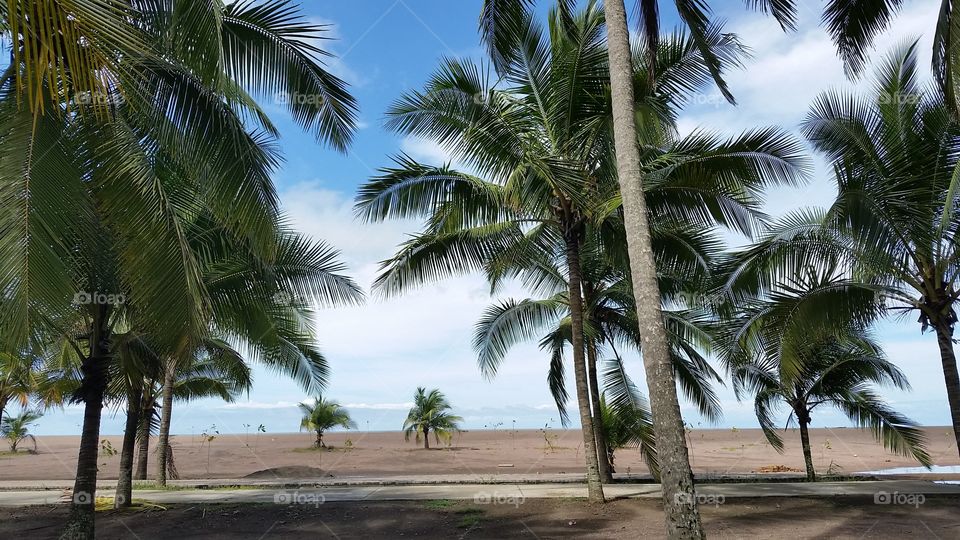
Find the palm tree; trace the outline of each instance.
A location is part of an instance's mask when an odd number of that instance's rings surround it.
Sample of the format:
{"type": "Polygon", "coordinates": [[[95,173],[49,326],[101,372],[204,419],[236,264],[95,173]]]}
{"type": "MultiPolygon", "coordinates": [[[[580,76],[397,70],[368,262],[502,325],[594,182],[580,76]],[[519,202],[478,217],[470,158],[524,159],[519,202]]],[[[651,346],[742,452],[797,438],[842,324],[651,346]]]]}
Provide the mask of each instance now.
{"type": "Polygon", "coordinates": [[[427,393],[424,387],[418,387],[414,399],[414,405],[410,410],[403,426],[405,440],[409,441],[410,435],[414,433],[417,444],[423,437],[424,449],[430,449],[429,436],[432,431],[438,445],[442,440],[449,441],[453,433],[459,431],[459,424],[463,419],[448,412],[452,407],[447,401],[445,396],[438,389],[434,389],[427,393]]]}
{"type": "MultiPolygon", "coordinates": [[[[196,249],[207,255],[202,261],[201,271],[210,297],[210,334],[230,337],[247,358],[293,378],[308,392],[318,392],[325,387],[329,371],[327,361],[316,345],[312,323],[312,304],[329,306],[362,302],[363,293],[353,280],[342,274],[346,267],[339,259],[339,252],[322,242],[313,241],[291,231],[281,230],[277,237],[273,260],[267,262],[248,250],[244,242],[224,236],[211,243],[206,242],[215,231],[207,220],[200,219],[195,225],[197,242],[196,249]]],[[[163,368],[156,476],[162,486],[166,480],[166,448],[171,420],[176,372],[183,360],[175,358],[163,368]]]]}
{"type": "Polygon", "coordinates": [[[648,467],[655,478],[659,478],[660,473],[655,444],[651,414],[648,406],[644,403],[638,407],[626,406],[615,406],[607,402],[605,398],[601,397],[601,420],[606,438],[607,453],[606,458],[611,472],[615,472],[615,453],[618,449],[630,447],[638,448],[648,467]]]}
{"type": "MultiPolygon", "coordinates": [[[[684,428],[670,366],[669,350],[660,312],[660,301],[643,187],[644,178],[637,144],[638,138],[633,60],[624,2],[620,0],[605,0],[610,85],[615,150],[631,272],[638,311],[638,323],[646,344],[644,362],[666,474],[662,485],[668,537],[700,538],[704,536],[695,501],[693,479],[686,448],[684,428]]],[[[481,17],[481,29],[498,71],[523,52],[522,28],[532,16],[530,12],[535,0],[485,0],[481,17]]],[[[721,74],[729,57],[717,51],[709,35],[719,31],[709,20],[709,6],[698,0],[677,0],[676,5],[679,16],[689,29],[691,38],[710,76],[728,100],[734,101],[721,74]]],[[[656,89],[662,84],[661,72],[656,69],[660,38],[658,0],[642,0],[638,3],[648,68],[646,75],[647,88],[656,89]]],[[[755,2],[754,6],[773,11],[779,17],[779,3],[755,2]]],[[[559,0],[559,10],[571,12],[574,1],[559,0]]]]}
{"type": "Polygon", "coordinates": [[[924,437],[915,424],[889,407],[871,388],[871,383],[908,390],[909,385],[901,371],[887,360],[867,330],[867,326],[882,310],[876,303],[875,287],[852,282],[832,272],[820,273],[810,269],[763,299],[746,304],[729,324],[723,359],[731,369],[738,397],[753,394],[756,414],[768,441],[779,451],[783,452],[783,442],[774,425],[774,414],[781,404],[790,411],[786,426],[797,420],[808,480],[816,481],[808,430],[813,410],[822,405],[836,407],[860,427],[870,428],[877,439],[890,450],[913,457],[924,465],[930,465],[930,459],[923,447],[924,437]]]}
{"type": "MultiPolygon", "coordinates": [[[[602,367],[604,392],[612,398],[609,407],[625,413],[646,410],[646,398],[636,391],[626,373],[619,349],[620,343],[641,351],[642,342],[636,328],[636,314],[628,275],[600,257],[596,250],[587,247],[584,251],[584,302],[589,383],[601,471],[610,471],[607,457],[613,449],[607,448],[598,367],[602,367]],[[609,360],[598,361],[598,354],[613,354],[609,360]]],[[[479,367],[486,378],[493,378],[512,345],[537,337],[550,360],[548,382],[563,423],[567,421],[567,393],[564,384],[564,350],[570,342],[570,323],[565,281],[560,267],[527,268],[524,281],[540,292],[553,292],[552,296],[540,299],[506,300],[490,306],[476,325],[474,341],[479,367]]],[[[716,420],[721,416],[718,399],[710,383],[722,381],[706,360],[712,338],[707,319],[688,309],[664,311],[671,340],[671,353],[677,378],[688,397],[696,403],[705,417],[716,420]]],[[[690,230],[662,227],[656,237],[660,277],[667,290],[678,290],[694,282],[708,279],[703,274],[711,257],[708,249],[715,246],[709,235],[690,230]],[[677,252],[681,246],[687,251],[677,252]]]]}
{"type": "Polygon", "coordinates": [[[324,70],[316,56],[324,52],[311,43],[323,29],[309,24],[287,0],[198,5],[192,1],[119,3],[112,0],[71,1],[7,2],[0,11],[2,39],[11,47],[13,59],[0,81],[0,198],[6,211],[1,217],[0,260],[5,298],[0,320],[5,351],[21,351],[35,337],[76,332],[83,361],[84,380],[74,398],[86,404],[75,488],[77,497],[65,536],[93,537],[93,499],[96,477],[96,455],[108,364],[113,358],[112,327],[126,313],[110,304],[70,305],[76,294],[102,293],[127,298],[136,306],[137,321],[173,350],[208,331],[208,304],[194,255],[185,242],[183,218],[208,208],[219,224],[268,262],[272,257],[279,221],[276,196],[269,175],[278,163],[271,143],[277,132],[251,95],[300,94],[319,98],[286,100],[296,122],[339,150],[346,148],[356,122],[356,107],[341,81],[324,70]]]}
{"type": "MultiPolygon", "coordinates": [[[[526,20],[524,39],[529,46],[500,73],[512,88],[484,79],[482,68],[450,59],[422,90],[405,95],[391,110],[389,125],[406,134],[431,138],[443,144],[489,180],[444,167],[425,166],[405,157],[359,191],[358,210],[369,220],[426,216],[427,230],[404,245],[374,285],[382,292],[392,294],[432,279],[475,270],[495,272],[499,263],[516,255],[519,246],[542,245],[565,266],[571,310],[572,351],[591,498],[600,501],[602,489],[597,467],[584,348],[580,249],[591,222],[619,212],[620,201],[613,162],[605,53],[602,33],[603,15],[593,3],[575,16],[559,10],[552,13],[553,27],[565,29],[550,34],[551,44],[532,20],[526,20]]],[[[694,222],[743,224],[741,210],[727,211],[753,190],[738,188],[718,206],[699,205],[705,195],[698,191],[722,163],[736,162],[737,178],[749,183],[760,177],[772,183],[796,175],[796,150],[791,139],[771,130],[747,134],[730,144],[744,148],[721,159],[723,142],[707,134],[697,134],[677,144],[678,165],[659,160],[661,147],[649,145],[652,174],[659,180],[681,179],[666,199],[694,222]],[[701,170],[692,156],[702,149],[718,158],[701,170]]],[[[664,65],[664,87],[638,100],[638,113],[658,119],[657,129],[650,127],[650,139],[668,145],[672,100],[701,85],[705,72],[698,54],[682,36],[670,42],[660,60],[664,65]]],[[[739,47],[716,32],[710,37],[733,63],[739,47]]],[[[643,56],[638,53],[637,78],[646,80],[643,56]]]]}
{"type": "Polygon", "coordinates": [[[838,197],[826,215],[813,215],[795,224],[796,234],[816,237],[811,249],[836,252],[847,259],[860,279],[881,285],[891,309],[900,312],[918,311],[922,333],[931,328],[936,334],[955,436],[960,449],[960,378],[953,344],[957,301],[960,296],[957,267],[960,260],[960,247],[954,240],[960,233],[960,218],[957,209],[960,130],[942,96],[926,90],[918,77],[915,43],[893,51],[878,71],[873,93],[866,98],[833,92],[818,97],[802,127],[815,149],[825,154],[835,168],[838,197]]]}
{"type": "Polygon", "coordinates": [[[3,419],[3,414],[9,404],[13,401],[18,402],[21,407],[26,407],[35,388],[32,375],[34,367],[31,362],[25,362],[19,355],[7,353],[0,353],[0,423],[3,419]]]}
{"type": "Polygon", "coordinates": [[[24,410],[18,415],[6,418],[0,423],[0,435],[8,441],[11,452],[16,453],[20,444],[26,440],[32,441],[34,445],[34,450],[36,447],[36,441],[34,436],[28,432],[28,426],[43,416],[39,411],[28,410],[24,410]]]}
{"type": "Polygon", "coordinates": [[[348,411],[335,401],[325,399],[321,396],[317,396],[310,405],[302,402],[299,406],[303,416],[300,426],[301,430],[315,431],[316,435],[315,447],[320,448],[326,448],[323,439],[324,432],[338,426],[347,429],[356,429],[356,424],[350,417],[348,411]]]}
{"type": "MultiPolygon", "coordinates": [[[[162,362],[143,335],[126,334],[118,338],[117,360],[112,366],[111,384],[108,392],[110,399],[118,404],[125,403],[127,416],[120,458],[120,465],[114,507],[130,506],[132,499],[132,486],[135,445],[140,436],[140,425],[146,426],[148,430],[155,420],[152,416],[144,416],[143,403],[149,402],[148,410],[153,411],[157,393],[156,382],[162,362]]],[[[252,387],[252,376],[250,367],[242,355],[223,340],[208,338],[197,351],[190,363],[179,368],[174,381],[173,395],[175,401],[185,402],[206,397],[214,397],[229,402],[252,387]]],[[[142,445],[146,446],[148,441],[140,439],[142,445]]],[[[168,449],[167,456],[172,455],[168,449]]]]}

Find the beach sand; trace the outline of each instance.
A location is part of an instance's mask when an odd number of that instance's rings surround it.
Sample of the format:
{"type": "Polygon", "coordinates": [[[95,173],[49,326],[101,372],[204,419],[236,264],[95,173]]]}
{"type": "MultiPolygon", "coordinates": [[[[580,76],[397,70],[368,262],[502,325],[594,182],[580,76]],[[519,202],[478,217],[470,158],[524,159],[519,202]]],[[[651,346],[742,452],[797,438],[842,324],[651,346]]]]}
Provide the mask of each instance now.
{"type": "MultiPolygon", "coordinates": [[[[454,436],[449,445],[431,443],[432,449],[426,450],[398,432],[330,432],[325,436],[326,450],[313,449],[313,434],[218,434],[209,443],[200,435],[177,435],[173,437],[175,463],[181,479],[270,478],[281,467],[283,476],[352,479],[431,475],[461,475],[478,476],[502,474],[582,474],[584,465],[580,430],[505,430],[468,430],[454,436]]],[[[782,455],[770,447],[759,429],[693,430],[687,435],[694,472],[702,476],[750,474],[760,472],[801,472],[804,467],[797,430],[784,432],[786,448],[782,455]]],[[[823,428],[811,430],[814,463],[820,473],[852,474],[857,472],[918,465],[913,460],[885,451],[866,430],[843,428],[823,428]]],[[[46,436],[37,438],[38,454],[0,455],[0,480],[68,480],[74,478],[79,436],[46,436]]],[[[947,427],[925,427],[929,452],[937,465],[960,465],[952,434],[947,427]]],[[[616,472],[642,475],[648,472],[636,449],[621,449],[616,452],[616,472]]],[[[100,455],[100,479],[116,479],[120,456],[105,450],[100,455]]],[[[103,437],[116,452],[120,449],[122,436],[103,437]]],[[[155,472],[151,461],[149,473],[155,472]]]]}

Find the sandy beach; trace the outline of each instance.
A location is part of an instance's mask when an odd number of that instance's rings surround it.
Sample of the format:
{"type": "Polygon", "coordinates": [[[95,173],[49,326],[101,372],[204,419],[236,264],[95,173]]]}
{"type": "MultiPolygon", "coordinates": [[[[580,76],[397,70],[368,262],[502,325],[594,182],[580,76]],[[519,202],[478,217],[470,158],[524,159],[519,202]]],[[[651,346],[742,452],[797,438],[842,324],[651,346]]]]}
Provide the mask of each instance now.
{"type": "MultiPolygon", "coordinates": [[[[426,450],[396,432],[329,432],[324,438],[330,449],[313,450],[314,435],[308,433],[292,434],[219,434],[209,443],[200,435],[175,435],[173,441],[176,467],[182,479],[269,477],[280,467],[283,476],[295,477],[355,479],[418,475],[575,474],[583,472],[582,444],[579,430],[468,430],[455,436],[449,444],[426,450]]],[[[687,435],[695,474],[715,476],[778,472],[800,472],[804,467],[797,431],[785,432],[786,449],[782,456],[768,445],[759,429],[694,430],[687,435]]],[[[913,460],[884,451],[867,430],[843,428],[820,428],[811,431],[814,461],[819,473],[844,474],[917,465],[913,460]]],[[[74,478],[79,436],[48,436],[37,438],[38,454],[0,455],[0,480],[68,480],[74,478]]],[[[960,465],[950,430],[946,427],[925,427],[929,452],[937,465],[960,465]]],[[[121,436],[103,437],[99,478],[116,479],[120,455],[110,455],[121,447],[121,436]]],[[[616,452],[616,472],[640,475],[649,472],[635,449],[622,449],[616,452]]]]}

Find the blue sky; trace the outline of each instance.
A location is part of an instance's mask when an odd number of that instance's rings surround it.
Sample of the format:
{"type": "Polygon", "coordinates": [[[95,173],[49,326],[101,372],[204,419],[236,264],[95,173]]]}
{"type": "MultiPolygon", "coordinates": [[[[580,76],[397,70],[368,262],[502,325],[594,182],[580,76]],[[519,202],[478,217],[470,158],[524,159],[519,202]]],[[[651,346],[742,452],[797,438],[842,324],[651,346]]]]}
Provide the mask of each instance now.
{"type": "MultiPolygon", "coordinates": [[[[382,128],[384,112],[404,91],[419,88],[444,56],[483,58],[476,30],[480,0],[359,0],[302,1],[306,14],[316,22],[330,25],[325,47],[339,57],[329,61],[329,69],[349,82],[361,106],[361,128],[349,153],[342,155],[317,145],[311,136],[301,133],[276,103],[262,102],[280,125],[285,163],[274,177],[287,213],[297,229],[340,247],[353,275],[366,287],[373,281],[377,266],[418,224],[409,222],[367,225],[352,220],[352,199],[356,189],[401,150],[425,161],[444,162],[451,156],[431,142],[399,137],[382,128]]],[[[546,357],[532,344],[515,349],[494,382],[481,379],[470,346],[473,324],[491,300],[481,278],[474,276],[448,280],[391,301],[372,300],[362,307],[321,311],[317,317],[318,339],[330,361],[333,372],[327,394],[348,406],[361,429],[398,430],[417,385],[441,388],[472,428],[560,426],[546,386],[546,357]]],[[[798,33],[785,36],[771,20],[742,11],[742,2],[712,2],[725,8],[719,13],[754,51],[754,57],[745,70],[730,75],[729,82],[741,105],[732,108],[710,90],[683,113],[679,127],[686,133],[697,127],[731,133],[752,127],[773,124],[795,130],[812,99],[823,89],[848,85],[825,33],[817,26],[819,3],[800,2],[801,27],[798,33]]],[[[262,424],[272,433],[296,431],[299,417],[295,405],[308,397],[293,382],[258,368],[253,392],[230,405],[212,400],[174,407],[173,432],[194,434],[215,425],[220,432],[243,432],[262,424]]],[[[934,336],[920,336],[918,325],[910,320],[882,324],[878,329],[890,357],[904,370],[915,387],[913,393],[883,392],[900,410],[926,425],[945,425],[950,422],[934,336]]],[[[914,0],[878,44],[878,56],[905,38],[922,38],[922,51],[928,61],[937,5],[936,0],[914,0]]],[[[766,210],[774,216],[799,206],[828,205],[833,195],[832,182],[822,160],[817,159],[817,173],[808,186],[770,194],[766,210]]],[[[41,435],[78,433],[83,414],[78,407],[72,407],[44,416],[34,431],[41,435]]],[[[750,405],[737,403],[730,389],[720,389],[726,417],[716,427],[756,427],[750,405]]],[[[122,417],[108,410],[102,429],[104,434],[122,433],[122,417]]],[[[814,416],[814,426],[847,425],[843,417],[827,411],[814,416]]],[[[631,357],[627,366],[636,382],[645,387],[640,360],[631,357]]],[[[708,427],[688,404],[683,403],[685,419],[694,426],[708,427]]],[[[506,296],[524,295],[517,287],[506,296]]],[[[665,28],[673,26],[668,12],[665,28]]]]}

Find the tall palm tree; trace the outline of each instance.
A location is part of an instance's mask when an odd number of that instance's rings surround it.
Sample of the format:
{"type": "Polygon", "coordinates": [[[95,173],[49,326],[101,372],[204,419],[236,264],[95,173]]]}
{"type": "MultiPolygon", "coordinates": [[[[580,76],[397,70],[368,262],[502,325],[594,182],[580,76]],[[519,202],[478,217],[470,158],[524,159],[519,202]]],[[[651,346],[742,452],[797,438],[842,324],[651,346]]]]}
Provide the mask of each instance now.
{"type": "Polygon", "coordinates": [[[413,434],[417,443],[423,438],[424,449],[430,449],[429,438],[431,431],[438,444],[443,440],[449,441],[453,433],[459,431],[459,425],[464,419],[448,412],[452,407],[444,395],[438,389],[434,389],[427,393],[424,387],[418,387],[414,397],[414,404],[404,422],[403,428],[405,440],[409,440],[411,434],[413,434]]]}
{"type": "Polygon", "coordinates": [[[864,97],[834,92],[822,94],[813,105],[802,129],[816,149],[827,156],[836,171],[838,197],[825,216],[814,215],[797,225],[818,236],[815,247],[823,251],[831,247],[847,258],[858,278],[884,286],[890,308],[896,312],[918,311],[922,333],[931,328],[936,334],[955,436],[960,449],[960,381],[953,341],[957,315],[960,248],[955,240],[960,232],[960,216],[957,212],[960,178],[956,174],[960,144],[960,125],[953,121],[950,108],[941,95],[927,91],[918,77],[915,43],[893,51],[878,71],[873,93],[864,97]],[[824,226],[835,236],[823,233],[824,226]]]}
{"type": "Polygon", "coordinates": [[[348,411],[335,401],[330,400],[318,395],[311,404],[302,403],[298,406],[303,414],[300,429],[316,432],[315,447],[320,448],[326,448],[323,439],[324,432],[335,427],[342,427],[346,429],[356,429],[356,424],[350,417],[348,411]]]}
{"type": "MultiPolygon", "coordinates": [[[[496,85],[484,78],[482,68],[450,59],[428,83],[425,90],[408,94],[390,110],[390,125],[402,133],[432,138],[477,169],[484,178],[443,167],[425,166],[406,157],[361,189],[357,202],[361,215],[371,220],[422,216],[429,219],[426,232],[411,239],[387,264],[374,286],[388,295],[439,277],[476,270],[495,271],[499,260],[509,260],[521,245],[543,245],[565,266],[570,303],[572,352],[591,499],[601,500],[584,353],[580,251],[589,224],[619,211],[620,201],[613,161],[605,52],[602,33],[603,13],[592,3],[576,15],[554,10],[550,42],[532,18],[525,21],[524,50],[501,75],[513,86],[496,85]]],[[[671,40],[661,57],[665,83],[661,91],[640,97],[637,112],[658,120],[658,129],[650,128],[650,166],[658,182],[677,178],[677,191],[664,197],[678,212],[677,219],[750,227],[750,221],[737,206],[754,191],[750,183],[790,181],[798,170],[795,143],[774,130],[749,133],[725,146],[717,137],[698,133],[676,145],[678,164],[657,160],[670,128],[672,101],[702,84],[705,70],[696,50],[682,37],[671,40]],[[706,195],[697,191],[711,180],[714,168],[733,161],[738,187],[718,205],[700,205],[706,195]],[[701,169],[693,156],[701,150],[718,158],[701,169]],[[743,150],[721,157],[725,149],[744,144],[743,150]]],[[[732,63],[739,48],[716,32],[711,37],[732,63]]],[[[637,78],[646,81],[642,54],[637,55],[637,78]]]]}
{"type": "Polygon", "coordinates": [[[906,389],[910,386],[898,368],[888,361],[867,330],[867,325],[882,312],[876,301],[876,287],[856,283],[829,271],[825,273],[810,270],[779,286],[768,296],[742,306],[729,324],[722,357],[731,371],[738,397],[753,395],[756,414],[768,441],[779,451],[783,452],[783,442],[774,425],[774,413],[783,404],[789,409],[788,426],[795,420],[798,424],[808,480],[816,480],[809,436],[812,411],[822,405],[840,409],[857,426],[869,428],[884,446],[900,454],[915,457],[921,464],[929,465],[930,459],[923,446],[924,436],[915,424],[889,407],[871,388],[871,383],[906,389]]]}
{"type": "Polygon", "coordinates": [[[356,123],[356,107],[343,82],[324,70],[317,56],[324,52],[311,43],[323,29],[308,23],[286,0],[270,0],[264,3],[122,2],[110,0],[6,2],[0,12],[2,39],[11,47],[12,61],[0,80],[0,196],[5,211],[0,217],[0,284],[6,292],[0,323],[6,351],[19,351],[36,335],[61,335],[66,328],[81,334],[84,380],[75,397],[86,404],[72,514],[65,536],[91,537],[100,415],[112,351],[112,327],[125,314],[111,305],[90,303],[78,308],[69,301],[78,293],[120,294],[137,307],[138,321],[173,348],[207,332],[208,304],[194,258],[185,240],[183,219],[202,206],[210,210],[220,224],[266,260],[271,260],[279,221],[276,197],[269,175],[278,163],[271,142],[277,132],[251,95],[300,94],[318,98],[285,100],[296,122],[336,149],[345,149],[356,123]],[[87,324],[75,323],[80,314],[87,324]]]}
{"type": "MultiPolygon", "coordinates": [[[[604,0],[608,47],[610,92],[612,99],[612,118],[618,173],[636,303],[640,307],[638,322],[647,346],[644,361],[658,435],[663,444],[666,475],[662,484],[668,536],[701,539],[704,535],[695,501],[693,480],[685,443],[685,434],[674,383],[671,377],[667,342],[660,312],[660,300],[643,191],[643,177],[637,144],[638,138],[633,62],[625,8],[623,0],[604,0]]],[[[536,0],[485,0],[481,17],[481,31],[499,71],[523,50],[520,30],[531,16],[530,10],[536,0]]],[[[691,37],[711,77],[728,100],[734,101],[722,76],[726,57],[718,52],[708,36],[716,30],[709,22],[709,6],[698,0],[676,0],[677,11],[690,30],[691,37]]],[[[655,90],[661,83],[661,74],[656,65],[660,38],[658,0],[642,0],[638,3],[647,63],[650,67],[646,74],[648,87],[655,90]]],[[[570,13],[575,2],[559,0],[559,10],[570,13]]],[[[767,7],[768,2],[754,2],[767,7]]]]}

